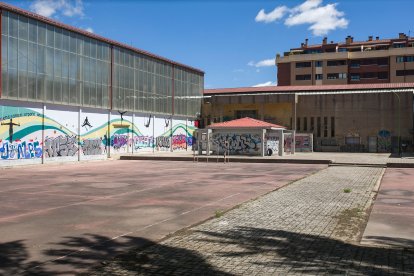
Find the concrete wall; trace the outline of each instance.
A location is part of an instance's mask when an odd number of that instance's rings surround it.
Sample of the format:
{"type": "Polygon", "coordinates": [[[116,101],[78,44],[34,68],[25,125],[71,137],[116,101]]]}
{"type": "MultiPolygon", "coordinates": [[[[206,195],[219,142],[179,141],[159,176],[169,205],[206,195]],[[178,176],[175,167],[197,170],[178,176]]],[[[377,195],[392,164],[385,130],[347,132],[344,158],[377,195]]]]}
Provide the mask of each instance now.
{"type": "Polygon", "coordinates": [[[0,100],[0,166],[9,166],[13,165],[100,159],[104,159],[109,156],[166,150],[170,151],[191,150],[195,128],[193,120],[176,117],[133,113],[129,112],[121,115],[118,111],[111,111],[100,109],[84,108],[46,104],[0,100]]]}
{"type": "MultiPolygon", "coordinates": [[[[398,93],[401,103],[399,103],[397,95],[389,92],[376,93],[331,94],[319,95],[298,95],[297,112],[296,117],[300,119],[300,125],[295,129],[299,132],[308,132],[313,134],[313,142],[315,151],[357,151],[392,152],[392,144],[396,144],[400,123],[402,140],[413,143],[413,92],[398,93]],[[358,145],[349,145],[350,143],[358,141],[358,145]],[[314,121],[312,130],[311,120],[314,121]],[[304,122],[306,117],[306,129],[304,122]],[[320,130],[318,132],[318,121],[320,130]]],[[[261,95],[249,96],[252,102],[241,104],[243,96],[212,96],[209,100],[208,108],[203,108],[203,117],[212,121],[219,122],[225,119],[233,119],[238,109],[257,110],[258,119],[285,126],[289,129],[294,128],[293,121],[294,94],[290,95],[261,95]]]]}

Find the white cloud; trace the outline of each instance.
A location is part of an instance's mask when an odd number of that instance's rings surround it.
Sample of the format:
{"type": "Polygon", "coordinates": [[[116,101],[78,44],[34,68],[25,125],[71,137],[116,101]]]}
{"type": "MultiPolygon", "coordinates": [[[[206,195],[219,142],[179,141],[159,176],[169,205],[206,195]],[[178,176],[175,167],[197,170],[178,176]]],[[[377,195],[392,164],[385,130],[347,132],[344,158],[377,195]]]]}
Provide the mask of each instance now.
{"type": "Polygon", "coordinates": [[[272,11],[266,14],[264,10],[265,9],[261,9],[257,15],[255,19],[256,22],[262,22],[269,23],[277,20],[282,18],[286,13],[288,10],[289,9],[285,6],[281,6],[277,7],[272,11]]]}
{"type": "MultiPolygon", "coordinates": [[[[324,5],[322,4],[323,0],[306,0],[305,2],[290,9],[287,9],[285,13],[289,14],[283,23],[287,26],[293,26],[306,24],[310,24],[309,30],[311,30],[314,35],[319,36],[325,35],[330,31],[340,28],[347,28],[349,21],[344,16],[346,15],[337,9],[337,4],[328,4],[324,5]]],[[[283,16],[273,19],[270,21],[263,21],[267,23],[281,19],[283,16]]],[[[256,19],[263,13],[261,9],[256,17],[256,19]]],[[[287,8],[284,6],[279,6],[274,11],[280,8],[287,8]]]]}
{"type": "Polygon", "coordinates": [[[267,60],[263,60],[258,62],[251,61],[247,64],[250,66],[259,67],[264,67],[275,66],[275,59],[265,59],[267,60]]]}
{"type": "Polygon", "coordinates": [[[91,33],[94,33],[94,30],[90,27],[88,27],[84,30],[91,33]]]}
{"type": "Polygon", "coordinates": [[[257,84],[252,87],[259,87],[272,86],[276,86],[277,84],[276,82],[268,81],[269,82],[261,83],[257,84]]]}
{"type": "Polygon", "coordinates": [[[36,0],[30,5],[30,9],[34,12],[40,15],[48,17],[52,17],[59,13],[65,16],[70,17],[78,16],[83,17],[84,15],[83,9],[84,9],[82,0],[36,0]]]}

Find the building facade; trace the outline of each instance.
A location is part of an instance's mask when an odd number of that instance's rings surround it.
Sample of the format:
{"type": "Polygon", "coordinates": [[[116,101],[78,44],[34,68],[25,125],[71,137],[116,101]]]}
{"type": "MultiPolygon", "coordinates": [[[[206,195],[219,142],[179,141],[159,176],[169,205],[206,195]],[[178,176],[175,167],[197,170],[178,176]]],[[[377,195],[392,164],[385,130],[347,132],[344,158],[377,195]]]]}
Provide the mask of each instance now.
{"type": "Polygon", "coordinates": [[[401,33],[398,38],[388,39],[384,39],[369,37],[367,41],[354,41],[353,37],[348,36],[345,41],[337,43],[332,41],[329,43],[325,37],[321,44],[313,45],[308,45],[308,39],[298,48],[293,48],[286,52],[282,56],[278,54],[276,58],[276,63],[278,70],[277,77],[279,86],[319,85],[383,83],[393,83],[414,82],[414,38],[401,33]]]}
{"type": "Polygon", "coordinates": [[[399,83],[397,84],[326,85],[318,86],[282,86],[212,89],[204,90],[203,116],[205,125],[215,122],[226,121],[247,116],[268,122],[285,126],[299,133],[313,133],[313,146],[315,151],[372,152],[397,152],[399,139],[405,151],[413,151],[413,127],[414,108],[413,101],[414,83],[399,83]]]}
{"type": "Polygon", "coordinates": [[[200,111],[203,87],[204,72],[200,70],[99,36],[2,3],[0,5],[1,23],[0,140],[0,165],[16,162],[37,163],[64,159],[71,160],[98,158],[104,158],[115,153],[132,153],[144,150],[180,150],[185,149],[192,144],[192,134],[196,126],[195,122],[200,111]]]}

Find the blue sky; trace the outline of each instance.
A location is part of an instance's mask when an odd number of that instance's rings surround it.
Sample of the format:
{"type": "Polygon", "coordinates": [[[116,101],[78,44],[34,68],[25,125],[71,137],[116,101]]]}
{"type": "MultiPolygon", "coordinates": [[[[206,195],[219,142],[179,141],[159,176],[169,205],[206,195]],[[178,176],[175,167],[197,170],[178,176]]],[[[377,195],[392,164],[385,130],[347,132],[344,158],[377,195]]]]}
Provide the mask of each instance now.
{"type": "Polygon", "coordinates": [[[205,80],[205,88],[235,87],[250,86],[276,83],[276,68],[271,60],[278,54],[298,46],[307,38],[311,44],[320,43],[325,35],[329,41],[343,41],[347,35],[352,35],[355,40],[366,40],[369,35],[385,38],[396,37],[400,31],[414,36],[414,22],[411,18],[414,5],[413,0],[283,0],[205,0],[155,0],[151,1],[129,0],[107,1],[89,0],[41,0],[27,1],[5,1],[16,6],[36,12],[54,19],[136,47],[206,71],[205,80]]]}

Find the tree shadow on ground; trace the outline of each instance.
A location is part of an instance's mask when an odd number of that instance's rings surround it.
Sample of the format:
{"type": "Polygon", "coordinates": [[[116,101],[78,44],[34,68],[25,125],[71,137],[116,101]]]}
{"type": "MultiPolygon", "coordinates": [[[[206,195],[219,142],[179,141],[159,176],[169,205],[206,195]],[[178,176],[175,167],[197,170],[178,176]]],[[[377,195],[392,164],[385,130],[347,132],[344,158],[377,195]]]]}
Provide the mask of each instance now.
{"type": "Polygon", "coordinates": [[[284,266],[291,267],[290,273],[317,274],[321,273],[346,275],[350,274],[377,275],[395,275],[400,274],[409,275],[414,274],[414,251],[409,249],[386,247],[377,247],[348,243],[338,240],[320,236],[296,233],[279,230],[273,230],[249,227],[241,227],[223,232],[199,231],[204,235],[199,241],[215,244],[220,244],[224,247],[230,245],[236,245],[244,250],[232,251],[221,251],[216,253],[223,257],[238,257],[251,258],[252,264],[267,267],[276,267],[284,266]],[[255,258],[255,256],[273,256],[269,258],[255,258]]]}
{"type": "Polygon", "coordinates": [[[55,275],[94,274],[98,275],[105,274],[116,275],[130,272],[134,273],[139,271],[143,274],[154,275],[177,273],[191,270],[194,266],[210,275],[226,275],[208,264],[201,255],[189,250],[157,244],[147,239],[128,236],[112,239],[100,235],[86,234],[81,237],[65,237],[61,242],[52,245],[51,249],[45,250],[42,254],[50,260],[46,262],[31,261],[30,255],[23,240],[16,241],[0,244],[0,275],[55,275]],[[143,249],[152,246],[158,250],[150,254],[139,254],[143,249]]]}
{"type": "MultiPolygon", "coordinates": [[[[279,230],[273,230],[250,227],[241,227],[220,232],[206,231],[199,231],[193,232],[192,240],[185,243],[187,248],[192,248],[194,244],[207,242],[210,256],[203,256],[203,252],[157,243],[143,238],[128,236],[112,239],[101,235],[87,234],[80,237],[65,237],[61,242],[51,245],[51,249],[46,250],[42,253],[51,261],[43,263],[38,261],[32,261],[23,240],[0,244],[0,275],[71,275],[75,274],[112,275],[229,275],[208,262],[211,257],[223,263],[228,263],[228,267],[242,265],[255,269],[255,267],[280,269],[286,267],[291,274],[322,274],[395,275],[409,275],[414,274],[414,251],[395,248],[381,248],[352,244],[322,236],[302,234],[279,230]],[[233,260],[241,258],[238,263],[233,260]]],[[[187,239],[185,235],[179,238],[187,239]]],[[[175,244],[173,239],[169,244],[175,244]]]]}

